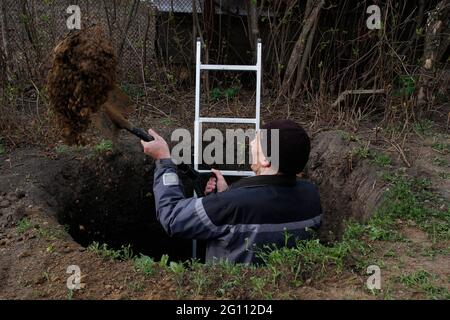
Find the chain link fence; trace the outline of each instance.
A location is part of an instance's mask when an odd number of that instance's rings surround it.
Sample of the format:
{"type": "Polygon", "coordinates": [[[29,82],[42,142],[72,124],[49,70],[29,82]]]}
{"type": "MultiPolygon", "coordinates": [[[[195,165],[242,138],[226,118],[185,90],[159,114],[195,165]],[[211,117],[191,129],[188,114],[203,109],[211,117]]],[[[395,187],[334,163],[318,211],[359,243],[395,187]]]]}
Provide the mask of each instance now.
{"type": "Polygon", "coordinates": [[[54,47],[68,32],[66,21],[70,15],[66,9],[71,5],[77,5],[81,8],[82,27],[94,24],[102,24],[109,34],[114,45],[119,59],[119,72],[121,81],[141,82],[144,72],[150,72],[155,60],[156,8],[151,2],[131,0],[102,0],[2,0],[1,29],[2,44],[1,48],[2,68],[2,78],[14,82],[31,79],[40,82],[44,79],[49,66],[51,52],[54,47]]]}
{"type": "Polygon", "coordinates": [[[252,50],[247,38],[244,1],[170,0],[8,0],[2,0],[0,19],[1,50],[0,54],[1,80],[16,84],[32,80],[36,83],[42,83],[50,66],[52,48],[69,32],[66,23],[71,14],[66,12],[70,5],[77,5],[81,8],[82,28],[94,24],[101,24],[107,30],[115,47],[119,60],[119,79],[124,83],[140,84],[158,74],[164,73],[167,79],[192,84],[195,58],[194,53],[195,39],[200,35],[204,44],[214,37],[216,45],[209,50],[208,58],[215,63],[251,63],[253,58],[252,50]]]}

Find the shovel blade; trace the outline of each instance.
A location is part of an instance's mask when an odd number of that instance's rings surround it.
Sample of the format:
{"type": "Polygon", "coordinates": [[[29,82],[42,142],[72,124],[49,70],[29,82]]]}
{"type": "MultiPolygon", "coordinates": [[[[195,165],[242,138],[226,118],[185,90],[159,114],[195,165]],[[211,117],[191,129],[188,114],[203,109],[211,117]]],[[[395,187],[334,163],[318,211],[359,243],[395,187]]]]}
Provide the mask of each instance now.
{"type": "Polygon", "coordinates": [[[95,122],[101,133],[106,139],[112,140],[114,144],[116,144],[119,131],[124,127],[119,126],[117,122],[110,117],[111,111],[116,114],[119,115],[125,119],[127,119],[133,110],[135,106],[129,97],[123,92],[121,88],[115,85],[113,89],[108,93],[107,101],[102,105],[97,115],[95,122]]]}

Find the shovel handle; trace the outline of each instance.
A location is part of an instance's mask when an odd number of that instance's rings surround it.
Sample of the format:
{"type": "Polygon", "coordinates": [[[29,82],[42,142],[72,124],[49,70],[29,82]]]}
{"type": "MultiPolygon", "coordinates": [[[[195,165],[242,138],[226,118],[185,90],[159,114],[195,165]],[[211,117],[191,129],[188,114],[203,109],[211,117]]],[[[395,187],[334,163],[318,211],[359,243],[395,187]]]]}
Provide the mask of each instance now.
{"type": "Polygon", "coordinates": [[[153,137],[143,130],[139,128],[134,127],[128,130],[128,131],[133,134],[135,135],[144,141],[147,142],[153,141],[154,139],[153,137]]]}

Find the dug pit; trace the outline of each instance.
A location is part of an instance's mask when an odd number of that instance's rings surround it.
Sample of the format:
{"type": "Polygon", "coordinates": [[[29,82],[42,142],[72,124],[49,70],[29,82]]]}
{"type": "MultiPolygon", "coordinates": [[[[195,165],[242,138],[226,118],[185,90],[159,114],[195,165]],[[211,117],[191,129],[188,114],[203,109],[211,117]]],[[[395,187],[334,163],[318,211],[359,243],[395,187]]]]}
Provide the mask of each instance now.
{"type": "MultiPolygon", "coordinates": [[[[164,254],[168,254],[172,260],[182,260],[189,259],[192,255],[192,242],[188,240],[172,238],[168,236],[156,219],[154,198],[152,189],[153,183],[154,162],[139,150],[127,150],[119,152],[108,151],[80,156],[80,160],[70,161],[47,183],[47,191],[52,195],[55,213],[59,223],[65,226],[68,232],[76,242],[86,247],[95,241],[101,244],[106,243],[108,247],[117,249],[130,245],[134,253],[141,253],[158,259],[164,254]]],[[[192,194],[192,189],[188,181],[184,181],[186,195],[192,194]]]]}
{"type": "MultiPolygon", "coordinates": [[[[138,143],[127,143],[128,149],[120,151],[95,152],[85,155],[75,156],[57,171],[56,175],[49,177],[45,187],[52,197],[53,209],[60,224],[65,225],[75,241],[85,247],[94,242],[105,243],[114,248],[130,245],[135,253],[141,253],[158,259],[164,254],[168,254],[172,260],[184,260],[192,258],[192,240],[169,238],[156,219],[154,199],[152,190],[154,166],[153,160],[143,154],[138,143]]],[[[380,201],[385,185],[379,174],[379,170],[368,162],[352,156],[352,152],[357,146],[354,142],[347,141],[339,131],[322,132],[314,137],[306,177],[316,184],[320,192],[323,209],[323,224],[319,235],[323,240],[332,241],[340,238],[346,220],[353,219],[363,221],[373,213],[380,201]]],[[[181,174],[186,196],[192,196],[192,182],[181,174]]],[[[199,243],[200,260],[204,252],[204,243],[199,243]]]]}

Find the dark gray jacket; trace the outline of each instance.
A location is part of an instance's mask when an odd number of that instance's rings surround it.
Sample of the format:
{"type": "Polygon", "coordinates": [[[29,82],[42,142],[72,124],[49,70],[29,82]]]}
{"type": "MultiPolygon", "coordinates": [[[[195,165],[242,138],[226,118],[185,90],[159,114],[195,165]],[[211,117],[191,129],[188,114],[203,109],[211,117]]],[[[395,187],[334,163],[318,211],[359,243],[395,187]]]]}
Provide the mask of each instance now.
{"type": "Polygon", "coordinates": [[[295,245],[295,239],[306,239],[311,235],[307,228],[316,228],[320,226],[322,212],[319,195],[314,185],[307,181],[285,176],[259,176],[244,178],[233,184],[227,191],[200,198],[185,198],[179,179],[176,172],[176,167],[170,159],[156,160],[156,169],[154,175],[154,190],[157,218],[169,235],[192,239],[207,240],[206,262],[212,262],[217,259],[227,259],[231,262],[242,263],[258,263],[257,252],[266,245],[274,245],[278,247],[295,245]]]}

